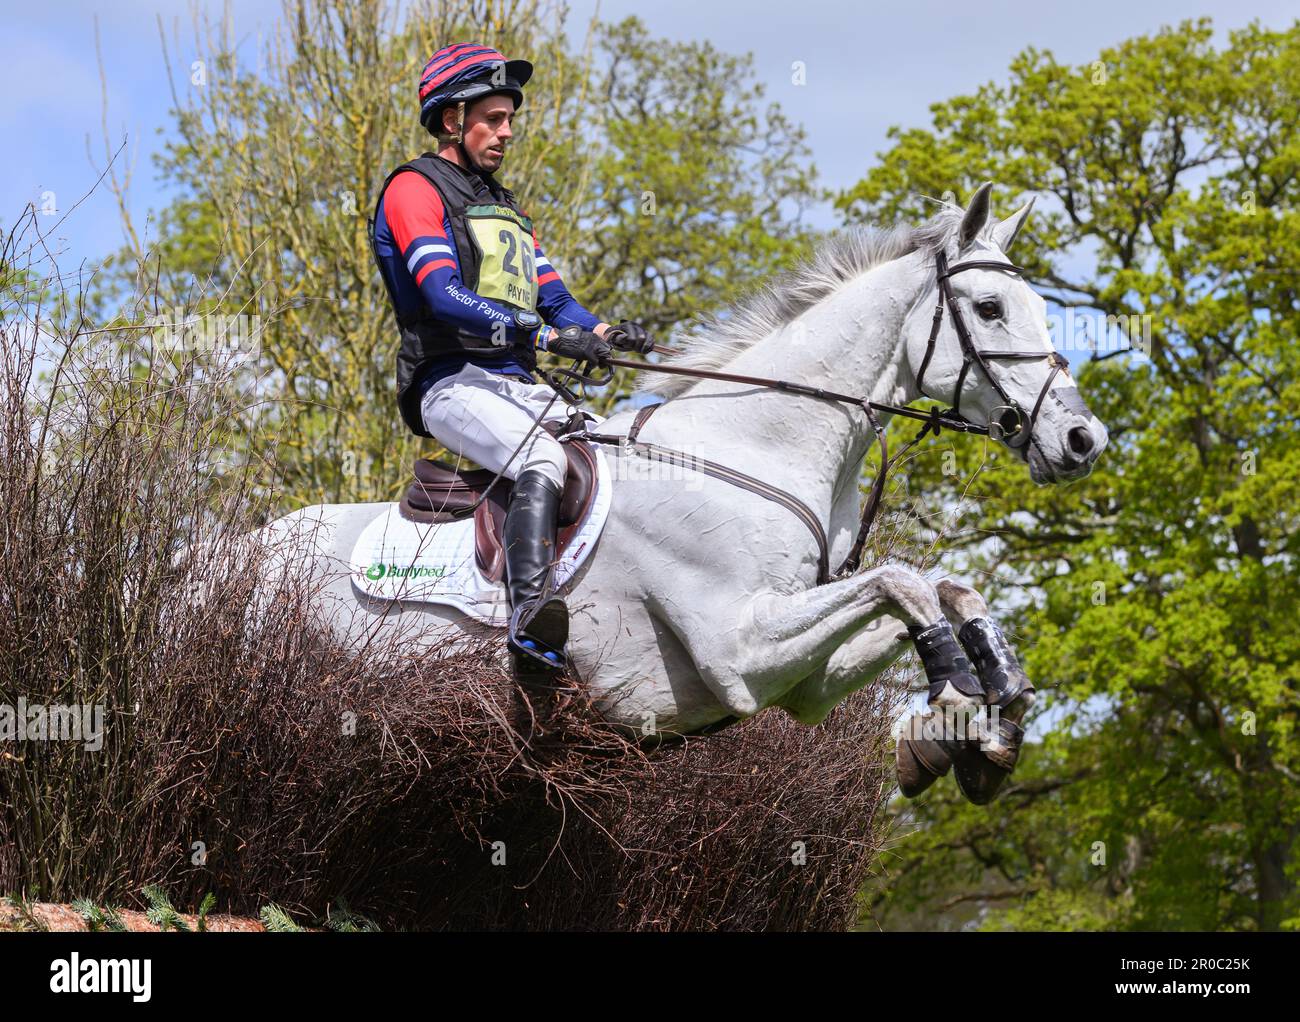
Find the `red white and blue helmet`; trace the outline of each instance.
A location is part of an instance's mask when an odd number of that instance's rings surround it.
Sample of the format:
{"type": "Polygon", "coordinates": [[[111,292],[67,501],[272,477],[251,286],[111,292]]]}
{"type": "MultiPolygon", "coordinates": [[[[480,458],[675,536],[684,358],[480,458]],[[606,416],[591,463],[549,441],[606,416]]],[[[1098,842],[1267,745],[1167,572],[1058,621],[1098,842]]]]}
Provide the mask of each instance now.
{"type": "Polygon", "coordinates": [[[442,48],[433,55],[425,67],[419,82],[420,124],[435,135],[441,130],[440,116],[442,109],[450,104],[469,101],[486,95],[502,93],[512,95],[517,109],[523,104],[522,88],[533,72],[533,65],[527,60],[507,60],[496,49],[477,43],[459,43],[442,48]],[[492,80],[504,64],[503,74],[492,80]]]}

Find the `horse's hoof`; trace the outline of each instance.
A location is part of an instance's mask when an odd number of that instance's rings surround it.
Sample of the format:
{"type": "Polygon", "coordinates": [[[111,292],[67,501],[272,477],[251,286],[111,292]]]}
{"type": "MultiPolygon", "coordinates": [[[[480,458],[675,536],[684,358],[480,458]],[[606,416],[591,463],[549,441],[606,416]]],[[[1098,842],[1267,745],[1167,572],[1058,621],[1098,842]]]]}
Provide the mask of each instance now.
{"type": "Polygon", "coordinates": [[[992,763],[1009,774],[1016,766],[1024,736],[1024,731],[1019,724],[1005,716],[999,716],[997,728],[987,729],[980,742],[980,752],[992,763]]]}
{"type": "Polygon", "coordinates": [[[931,771],[916,754],[910,741],[901,740],[896,751],[896,770],[899,789],[907,799],[914,799],[928,789],[942,774],[931,771]]]}
{"type": "Polygon", "coordinates": [[[1002,769],[976,751],[957,757],[954,766],[954,774],[959,790],[968,801],[976,805],[985,805],[992,801],[1006,779],[1010,775],[1010,771],[1002,769]]]}
{"type": "Polygon", "coordinates": [[[927,737],[927,732],[932,730],[932,714],[915,714],[908,722],[897,740],[896,751],[896,771],[900,790],[906,798],[915,798],[926,790],[939,778],[948,773],[952,765],[952,759],[943,742],[933,737],[927,737]]]}
{"type": "Polygon", "coordinates": [[[1018,724],[1004,716],[999,716],[995,728],[985,727],[976,744],[949,744],[952,754],[955,780],[963,796],[974,805],[985,805],[992,801],[1003,784],[1013,771],[1018,758],[1024,732],[1018,724]]]}
{"type": "Polygon", "coordinates": [[[959,790],[966,800],[977,805],[985,805],[992,801],[1015,766],[1024,732],[1015,722],[1002,717],[994,729],[977,728],[978,721],[952,712],[944,714],[914,714],[908,721],[898,738],[896,750],[896,767],[899,786],[905,797],[914,798],[924,792],[938,779],[952,770],[959,790]]]}

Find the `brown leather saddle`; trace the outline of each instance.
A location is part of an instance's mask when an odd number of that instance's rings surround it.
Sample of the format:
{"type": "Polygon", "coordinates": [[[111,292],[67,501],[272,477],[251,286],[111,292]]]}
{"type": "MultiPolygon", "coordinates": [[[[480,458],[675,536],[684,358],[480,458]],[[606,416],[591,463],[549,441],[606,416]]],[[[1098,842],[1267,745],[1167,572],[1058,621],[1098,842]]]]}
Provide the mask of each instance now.
{"type": "MultiPolygon", "coordinates": [[[[505,561],[502,532],[514,481],[504,477],[493,487],[487,499],[471,512],[473,507],[493,480],[495,473],[487,469],[460,471],[445,463],[429,459],[417,459],[414,464],[415,477],[399,504],[399,512],[404,518],[421,523],[436,524],[461,520],[472,513],[474,518],[476,560],[481,571],[492,581],[505,582],[505,561]]],[[[584,440],[574,440],[562,444],[568,458],[568,468],[558,513],[557,558],[567,549],[594,498],[597,467],[592,446],[584,440]]],[[[558,438],[571,430],[586,428],[585,420],[576,416],[565,422],[544,423],[544,427],[558,438]]]]}

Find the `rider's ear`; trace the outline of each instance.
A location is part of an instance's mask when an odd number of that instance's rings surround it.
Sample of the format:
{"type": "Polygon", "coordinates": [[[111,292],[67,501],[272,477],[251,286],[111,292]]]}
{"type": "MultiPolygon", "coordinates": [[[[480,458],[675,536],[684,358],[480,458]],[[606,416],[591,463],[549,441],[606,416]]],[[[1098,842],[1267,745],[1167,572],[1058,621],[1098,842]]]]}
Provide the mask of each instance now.
{"type": "Polygon", "coordinates": [[[977,190],[973,196],[963,218],[959,235],[959,251],[964,249],[976,238],[986,225],[990,209],[990,194],[993,182],[985,182],[977,190]]]}
{"type": "Polygon", "coordinates": [[[1012,244],[1023,226],[1036,200],[1032,196],[1027,203],[1009,217],[994,226],[991,232],[993,241],[1004,254],[1008,253],[1012,244]]]}

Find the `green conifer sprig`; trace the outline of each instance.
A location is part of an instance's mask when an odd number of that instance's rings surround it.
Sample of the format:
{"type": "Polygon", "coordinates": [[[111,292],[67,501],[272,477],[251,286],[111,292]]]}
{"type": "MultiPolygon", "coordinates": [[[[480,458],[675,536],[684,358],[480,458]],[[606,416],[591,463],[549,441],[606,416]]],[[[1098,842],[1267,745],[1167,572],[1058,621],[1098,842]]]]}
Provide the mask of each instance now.
{"type": "Polygon", "coordinates": [[[144,887],[142,892],[150,904],[150,908],[146,911],[146,917],[162,930],[172,929],[183,932],[189,932],[190,928],[177,912],[170,902],[164,891],[158,885],[149,885],[144,887]]]}
{"type": "Polygon", "coordinates": [[[259,913],[259,918],[269,932],[304,932],[302,927],[295,923],[289,915],[276,904],[270,903],[262,908],[259,913]]]}

